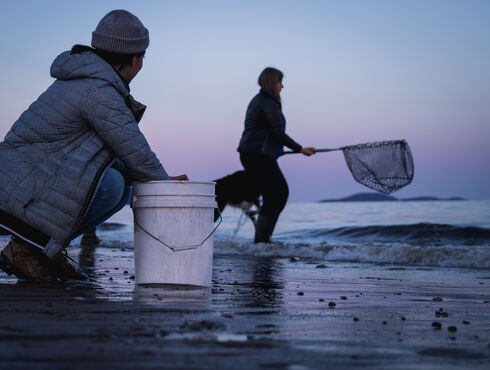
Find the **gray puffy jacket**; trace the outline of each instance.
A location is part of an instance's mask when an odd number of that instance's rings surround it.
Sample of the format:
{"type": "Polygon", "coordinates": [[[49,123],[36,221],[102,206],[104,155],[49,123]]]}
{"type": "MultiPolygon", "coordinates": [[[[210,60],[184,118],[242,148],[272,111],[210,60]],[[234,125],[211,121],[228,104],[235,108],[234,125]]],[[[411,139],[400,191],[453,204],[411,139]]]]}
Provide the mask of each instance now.
{"type": "Polygon", "coordinates": [[[56,80],[16,121],[0,145],[0,226],[14,234],[44,249],[45,253],[51,258],[68,245],[73,234],[91,203],[102,175],[116,157],[125,164],[133,181],[167,180],[168,175],[150,148],[137,123],[146,107],[132,99],[119,76],[110,65],[94,53],[86,52],[75,54],[64,52],[57,57],[51,67],[51,74],[56,80]]]}

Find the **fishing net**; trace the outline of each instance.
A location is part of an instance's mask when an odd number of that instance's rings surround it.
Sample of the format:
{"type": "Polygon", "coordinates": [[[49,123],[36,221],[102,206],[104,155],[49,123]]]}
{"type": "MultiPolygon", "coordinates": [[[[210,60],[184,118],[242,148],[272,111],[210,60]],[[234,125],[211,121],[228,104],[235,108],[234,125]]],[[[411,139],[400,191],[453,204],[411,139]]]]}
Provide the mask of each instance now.
{"type": "Polygon", "coordinates": [[[343,147],[338,149],[342,150],[348,167],[356,181],[370,188],[383,193],[388,194],[398,190],[407,185],[412,181],[414,173],[414,167],[413,160],[410,149],[405,140],[391,141],[376,142],[343,147]]]}

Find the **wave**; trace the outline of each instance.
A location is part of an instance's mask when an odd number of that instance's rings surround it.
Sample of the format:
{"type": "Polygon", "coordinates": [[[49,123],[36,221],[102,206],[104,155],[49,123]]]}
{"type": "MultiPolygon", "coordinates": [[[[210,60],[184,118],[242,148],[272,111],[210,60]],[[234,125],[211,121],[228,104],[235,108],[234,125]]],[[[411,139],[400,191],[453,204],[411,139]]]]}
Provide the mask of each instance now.
{"type": "Polygon", "coordinates": [[[339,262],[386,264],[427,267],[448,267],[490,269],[490,248],[486,246],[469,246],[465,245],[453,246],[442,245],[424,246],[409,245],[404,243],[390,244],[379,243],[333,244],[324,242],[318,243],[287,243],[279,242],[254,244],[248,241],[232,240],[215,241],[215,254],[239,254],[274,257],[300,258],[339,262]]]}
{"type": "Polygon", "coordinates": [[[254,244],[249,240],[234,238],[217,238],[215,245],[216,253],[227,254],[241,253],[262,256],[311,258],[329,261],[424,266],[450,267],[490,269],[490,230],[485,228],[470,226],[458,226],[443,224],[419,223],[406,225],[380,225],[360,227],[345,227],[332,229],[300,230],[278,233],[275,242],[267,244],[254,244]]]}
{"type": "Polygon", "coordinates": [[[298,238],[353,241],[359,240],[366,241],[386,242],[390,243],[395,242],[402,242],[421,245],[436,244],[449,244],[480,245],[490,245],[490,229],[472,226],[459,226],[444,224],[422,223],[417,224],[401,225],[379,225],[360,227],[344,227],[332,229],[328,229],[304,230],[287,233],[289,237],[298,238]]]}
{"type": "MultiPolygon", "coordinates": [[[[245,236],[234,236],[229,233],[218,233],[214,239],[215,255],[232,254],[309,259],[344,262],[386,264],[426,267],[450,267],[490,269],[490,229],[472,226],[459,226],[444,224],[418,223],[405,225],[376,225],[360,227],[346,227],[327,229],[304,229],[285,232],[278,232],[274,234],[272,243],[253,244],[253,234],[247,232],[245,236]]],[[[101,239],[97,248],[133,249],[132,225],[108,223],[97,229],[97,234],[101,239]]],[[[80,247],[80,240],[76,239],[71,246],[80,247]]]]}

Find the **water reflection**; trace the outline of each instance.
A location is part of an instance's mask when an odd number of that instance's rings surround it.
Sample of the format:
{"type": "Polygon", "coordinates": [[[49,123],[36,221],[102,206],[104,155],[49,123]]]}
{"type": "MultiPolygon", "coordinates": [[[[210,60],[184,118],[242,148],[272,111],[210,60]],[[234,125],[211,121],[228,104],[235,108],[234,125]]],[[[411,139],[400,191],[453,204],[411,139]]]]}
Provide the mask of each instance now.
{"type": "Polygon", "coordinates": [[[251,302],[245,305],[249,307],[266,307],[277,306],[282,303],[282,294],[278,291],[284,288],[284,283],[279,280],[278,271],[277,260],[271,259],[265,259],[260,261],[255,260],[252,266],[252,280],[250,284],[253,293],[251,302]]]}
{"type": "Polygon", "coordinates": [[[100,239],[95,235],[95,229],[84,234],[81,239],[80,243],[79,264],[80,268],[82,268],[83,272],[93,271],[95,264],[95,252],[96,248],[100,242],[100,239]]]}
{"type": "Polygon", "coordinates": [[[156,305],[168,308],[178,308],[186,310],[198,310],[209,309],[209,298],[211,294],[211,287],[199,287],[179,285],[161,284],[152,284],[150,285],[135,285],[132,294],[132,299],[135,303],[147,305],[156,305]]]}
{"type": "Polygon", "coordinates": [[[275,258],[242,256],[237,259],[236,256],[222,256],[218,259],[215,259],[215,285],[213,291],[216,295],[216,303],[223,303],[220,298],[228,297],[223,300],[233,302],[233,307],[260,308],[275,308],[283,305],[283,296],[281,292],[284,288],[284,282],[281,276],[282,265],[280,261],[275,258]]]}

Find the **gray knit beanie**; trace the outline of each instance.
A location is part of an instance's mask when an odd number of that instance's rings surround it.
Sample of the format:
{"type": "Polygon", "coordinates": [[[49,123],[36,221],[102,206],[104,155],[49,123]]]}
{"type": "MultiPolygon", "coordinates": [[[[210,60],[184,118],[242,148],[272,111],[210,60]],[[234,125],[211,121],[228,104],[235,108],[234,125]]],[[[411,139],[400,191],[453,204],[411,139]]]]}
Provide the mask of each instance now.
{"type": "Polygon", "coordinates": [[[114,53],[129,54],[138,54],[145,51],[149,44],[149,33],[138,18],[126,10],[113,10],[101,19],[92,35],[92,47],[114,53]]]}

